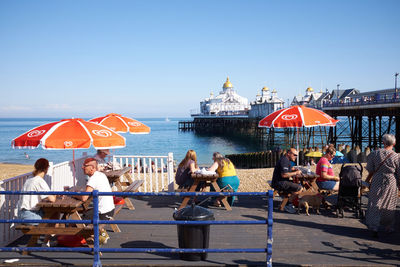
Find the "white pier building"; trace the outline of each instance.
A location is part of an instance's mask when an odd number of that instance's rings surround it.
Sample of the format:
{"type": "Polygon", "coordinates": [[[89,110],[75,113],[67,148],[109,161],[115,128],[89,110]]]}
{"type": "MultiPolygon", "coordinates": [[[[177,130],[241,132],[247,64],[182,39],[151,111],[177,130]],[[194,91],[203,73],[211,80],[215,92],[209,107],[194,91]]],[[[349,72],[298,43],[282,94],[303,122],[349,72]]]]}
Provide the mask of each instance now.
{"type": "Polygon", "coordinates": [[[261,95],[257,93],[256,99],[255,101],[251,103],[251,108],[249,112],[249,117],[254,118],[264,117],[280,109],[284,108],[284,104],[285,104],[284,100],[281,99],[277,97],[277,91],[274,89],[271,93],[268,87],[263,87],[261,91],[261,95]]]}
{"type": "Polygon", "coordinates": [[[234,88],[228,76],[226,82],[223,84],[222,91],[220,91],[219,95],[215,96],[211,93],[209,98],[207,98],[200,102],[200,114],[192,114],[193,117],[200,116],[238,116],[243,115],[247,116],[250,107],[248,99],[237,94],[233,88],[234,88]]]}

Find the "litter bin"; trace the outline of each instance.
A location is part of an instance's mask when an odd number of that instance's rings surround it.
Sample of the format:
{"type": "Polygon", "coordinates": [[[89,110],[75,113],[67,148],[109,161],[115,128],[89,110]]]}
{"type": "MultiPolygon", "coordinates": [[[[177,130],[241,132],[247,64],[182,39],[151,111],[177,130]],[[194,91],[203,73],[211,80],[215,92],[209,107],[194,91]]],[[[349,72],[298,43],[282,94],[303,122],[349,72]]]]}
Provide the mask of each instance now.
{"type": "MultiPolygon", "coordinates": [[[[210,225],[208,224],[206,225],[177,225],[177,229],[178,237],[179,248],[208,248],[209,244],[209,239],[210,225]]],[[[173,217],[175,220],[184,221],[199,221],[214,220],[214,214],[207,209],[200,206],[196,206],[193,204],[175,212],[174,211],[173,217]]],[[[184,260],[193,261],[205,260],[207,256],[207,253],[180,253],[179,255],[180,259],[184,260]]]]}

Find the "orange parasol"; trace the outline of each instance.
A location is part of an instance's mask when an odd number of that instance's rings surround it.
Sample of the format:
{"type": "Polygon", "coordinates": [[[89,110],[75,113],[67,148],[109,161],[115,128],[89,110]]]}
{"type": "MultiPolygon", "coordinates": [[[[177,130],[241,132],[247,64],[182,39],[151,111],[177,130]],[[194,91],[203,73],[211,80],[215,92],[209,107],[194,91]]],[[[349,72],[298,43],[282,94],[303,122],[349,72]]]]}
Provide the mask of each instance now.
{"type": "Polygon", "coordinates": [[[75,149],[86,149],[93,145],[95,149],[118,148],[125,147],[125,138],[117,133],[108,128],[98,124],[86,121],[82,119],[67,119],[56,122],[54,122],[39,126],[27,132],[12,140],[12,148],[37,148],[40,144],[45,149],[57,150],[66,149],[73,149],[73,172],[75,178],[75,149]]]}
{"type": "Polygon", "coordinates": [[[90,122],[77,118],[79,119],[67,119],[42,125],[30,130],[27,132],[12,140],[12,148],[35,148],[41,145],[45,149],[88,149],[92,144],[96,149],[117,148],[125,147],[125,138],[106,127],[90,122]]]}
{"type": "MultiPolygon", "coordinates": [[[[299,145],[298,128],[304,127],[327,126],[335,126],[338,121],[322,111],[312,108],[306,107],[302,105],[297,105],[282,109],[281,109],[270,114],[261,120],[258,125],[259,127],[280,128],[297,128],[297,150],[299,150],[299,145]]],[[[297,157],[297,164],[299,159],[297,157]]]]}
{"type": "Polygon", "coordinates": [[[115,131],[120,133],[124,133],[128,132],[132,134],[146,134],[150,133],[150,127],[134,119],[122,116],[122,115],[114,113],[110,113],[105,116],[94,118],[88,121],[97,123],[103,125],[115,131]]]}
{"type": "Polygon", "coordinates": [[[276,111],[267,116],[259,122],[259,127],[289,128],[311,127],[318,126],[335,126],[338,121],[322,111],[312,108],[306,107],[302,105],[296,105],[276,111]]]}

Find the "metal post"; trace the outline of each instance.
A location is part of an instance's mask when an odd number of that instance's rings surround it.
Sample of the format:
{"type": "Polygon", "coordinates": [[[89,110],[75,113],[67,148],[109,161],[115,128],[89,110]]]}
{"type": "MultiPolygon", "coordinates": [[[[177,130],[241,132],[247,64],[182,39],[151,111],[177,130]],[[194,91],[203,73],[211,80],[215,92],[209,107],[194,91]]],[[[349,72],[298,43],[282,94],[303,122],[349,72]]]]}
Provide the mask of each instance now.
{"type": "Polygon", "coordinates": [[[339,106],[339,90],[340,84],[337,84],[337,103],[339,106]]]}
{"type": "Polygon", "coordinates": [[[396,72],[394,76],[395,76],[395,103],[397,100],[397,78],[399,74],[399,73],[396,72]]]}
{"type": "Polygon", "coordinates": [[[267,193],[268,205],[267,234],[267,251],[266,249],[267,255],[267,265],[268,267],[272,267],[272,252],[273,236],[272,232],[273,220],[273,191],[271,190],[270,189],[267,193]]]}
{"type": "Polygon", "coordinates": [[[94,256],[93,267],[101,267],[102,265],[100,260],[99,243],[99,222],[98,224],[99,218],[99,213],[98,206],[99,202],[98,197],[98,190],[94,190],[93,193],[93,220],[94,240],[94,256]]]}

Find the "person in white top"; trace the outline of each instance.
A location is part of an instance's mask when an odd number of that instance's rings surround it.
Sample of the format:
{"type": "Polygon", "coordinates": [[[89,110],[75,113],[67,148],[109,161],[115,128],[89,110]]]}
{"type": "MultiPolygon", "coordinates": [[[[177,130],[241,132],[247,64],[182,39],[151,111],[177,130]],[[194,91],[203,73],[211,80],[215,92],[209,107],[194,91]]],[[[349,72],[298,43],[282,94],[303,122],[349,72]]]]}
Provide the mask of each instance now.
{"type": "MultiPolygon", "coordinates": [[[[97,190],[100,192],[112,192],[108,179],[105,174],[101,173],[102,172],[97,171],[97,162],[95,158],[87,158],[84,162],[82,167],[85,174],[89,176],[88,182],[87,183],[85,192],[91,192],[97,190]]],[[[100,220],[108,220],[112,219],[115,207],[112,196],[99,196],[99,216],[100,220]]],[[[92,220],[93,213],[92,209],[90,211],[84,214],[84,217],[88,217],[92,220]]],[[[88,196],[74,196],[84,201],[85,201],[90,197],[88,196]]]]}
{"type": "MultiPolygon", "coordinates": [[[[36,206],[39,202],[43,200],[47,200],[51,202],[55,202],[57,196],[53,195],[21,195],[18,204],[18,218],[26,220],[38,220],[42,219],[43,215],[43,211],[36,206]]],[[[36,161],[34,165],[33,178],[29,178],[25,183],[22,191],[33,191],[37,192],[44,191],[50,191],[49,187],[45,180],[43,179],[47,172],[49,167],[49,160],[41,158],[36,161]]],[[[38,223],[28,223],[31,225],[38,225],[38,223]]]]}
{"type": "Polygon", "coordinates": [[[110,153],[109,149],[99,149],[94,157],[97,162],[98,166],[98,168],[100,171],[108,164],[108,160],[107,162],[106,158],[110,153]]]}

